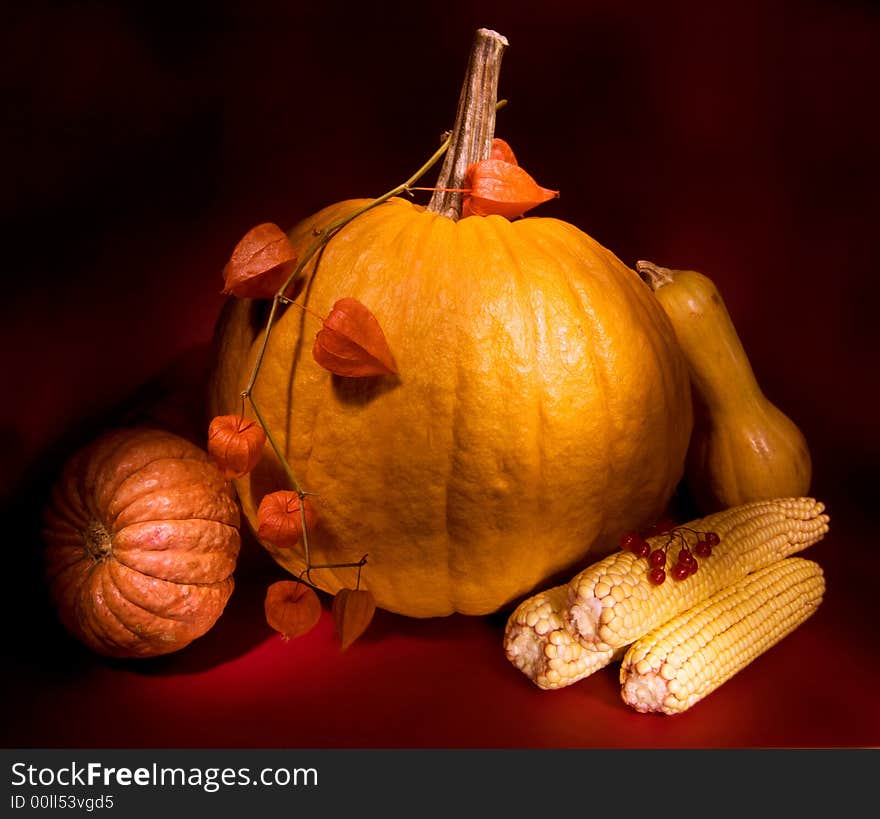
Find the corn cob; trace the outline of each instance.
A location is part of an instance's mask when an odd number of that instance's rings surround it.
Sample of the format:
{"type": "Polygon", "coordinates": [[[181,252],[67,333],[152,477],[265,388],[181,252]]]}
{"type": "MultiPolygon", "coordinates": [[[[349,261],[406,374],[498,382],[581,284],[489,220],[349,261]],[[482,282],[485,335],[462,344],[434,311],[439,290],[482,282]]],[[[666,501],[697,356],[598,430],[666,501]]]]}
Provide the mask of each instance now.
{"type": "MultiPolygon", "coordinates": [[[[687,524],[690,529],[716,532],[722,539],[711,555],[700,563],[699,571],[681,581],[671,580],[656,586],[648,580],[645,562],[629,552],[619,551],[588,567],[570,581],[565,613],[566,624],[584,646],[591,646],[600,651],[625,647],[653,629],[751,572],[789,556],[819,541],[829,529],[823,504],[811,498],[786,498],[751,503],[723,510],[687,524]]],[[[663,547],[669,536],[662,534],[647,540],[652,548],[663,547]]]]}
{"type": "Polygon", "coordinates": [[[681,713],[709,694],[794,630],[816,611],[821,602],[825,587],[822,570],[815,562],[798,558],[788,558],[761,569],[715,594],[636,641],[626,652],[620,669],[621,693],[624,702],[639,712],[681,713]]]}
{"type": "Polygon", "coordinates": [[[619,658],[623,653],[610,650],[597,650],[581,645],[574,634],[565,626],[564,609],[568,594],[568,585],[561,585],[538,593],[520,603],[509,617],[505,630],[503,642],[507,659],[539,687],[546,690],[557,689],[574,683],[619,658]]]}

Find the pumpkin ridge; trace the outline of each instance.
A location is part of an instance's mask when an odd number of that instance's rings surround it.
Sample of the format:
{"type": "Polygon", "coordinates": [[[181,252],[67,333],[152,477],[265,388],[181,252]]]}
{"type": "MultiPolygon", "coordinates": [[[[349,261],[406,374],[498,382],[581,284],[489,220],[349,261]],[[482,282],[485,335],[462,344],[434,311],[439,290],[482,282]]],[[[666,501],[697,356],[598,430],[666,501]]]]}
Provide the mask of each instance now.
{"type": "MultiPolygon", "coordinates": [[[[589,328],[587,332],[592,343],[588,345],[590,366],[593,376],[592,380],[596,389],[602,396],[604,405],[609,405],[609,397],[613,392],[606,367],[599,366],[595,350],[596,344],[602,348],[602,361],[608,361],[609,346],[607,334],[591,304],[578,295],[569,276],[564,280],[577,299],[589,328]]],[[[619,435],[613,439],[605,434],[602,438],[604,446],[604,469],[601,475],[603,486],[598,496],[607,496],[610,487],[616,485],[619,469],[614,451],[615,441],[619,441],[619,435]]],[[[604,532],[608,529],[608,512],[603,504],[598,511],[600,522],[599,531],[604,532]]],[[[619,428],[619,420],[612,415],[605,421],[619,428]]]]}
{"type": "MultiPolygon", "coordinates": [[[[189,644],[214,624],[218,616],[205,605],[206,595],[219,596],[224,595],[223,586],[230,586],[229,594],[224,594],[228,601],[232,580],[228,580],[223,584],[218,584],[213,588],[205,590],[206,594],[200,594],[194,605],[194,609],[177,616],[166,613],[152,615],[156,625],[152,628],[146,627],[139,635],[148,653],[152,643],[157,640],[176,646],[175,650],[189,644]]],[[[117,598],[122,607],[116,616],[124,615],[127,609],[130,614],[133,610],[150,612],[132,600],[117,589],[117,598]]]]}
{"type": "MultiPolygon", "coordinates": [[[[536,391],[538,402],[538,423],[537,427],[539,438],[536,442],[536,453],[539,459],[538,486],[543,489],[547,486],[546,475],[556,466],[547,458],[546,449],[547,429],[549,421],[549,415],[546,400],[547,392],[545,385],[549,382],[539,362],[542,358],[538,355],[540,344],[536,327],[532,323],[531,332],[533,340],[534,356],[542,388],[536,391]]],[[[530,312],[534,313],[536,289],[524,269],[522,259],[529,258],[527,244],[518,225],[520,220],[508,224],[511,229],[511,236],[515,237],[520,246],[517,252],[510,252],[520,274],[521,282],[526,284],[530,312]]],[[[542,301],[541,307],[550,329],[549,319],[546,301],[542,301]]],[[[557,270],[562,270],[554,257],[547,262],[556,266],[557,270]]],[[[542,505],[546,502],[546,496],[537,498],[538,503],[542,505]]],[[[529,322],[524,323],[529,326],[529,322]]]]}
{"type": "Polygon", "coordinates": [[[82,527],[73,525],[65,519],[49,518],[47,514],[47,519],[49,520],[53,530],[50,532],[48,526],[43,528],[43,533],[44,537],[51,538],[53,545],[71,548],[78,547],[81,551],[82,547],[82,527]]]}
{"type": "Polygon", "coordinates": [[[69,543],[71,544],[53,544],[53,552],[57,553],[60,548],[70,553],[70,558],[62,562],[53,561],[52,565],[47,566],[44,576],[47,582],[52,583],[69,569],[89,559],[82,549],[82,544],[69,543]]]}
{"type": "MultiPolygon", "coordinates": [[[[515,301],[521,315],[536,315],[536,310],[540,308],[546,321],[548,319],[546,302],[536,306],[534,299],[536,290],[532,285],[530,273],[526,270],[524,260],[530,256],[516,227],[517,222],[511,222],[503,217],[485,217],[485,224],[493,229],[499,244],[505,251],[510,261],[511,279],[516,288],[517,294],[515,301]]],[[[530,389],[536,420],[535,428],[536,434],[532,442],[529,462],[535,465],[537,483],[536,487],[539,491],[547,484],[544,480],[548,465],[545,450],[546,432],[548,416],[544,389],[530,389]]],[[[540,364],[541,340],[535,322],[523,321],[522,326],[528,328],[531,351],[531,359],[535,364],[537,375],[542,384],[546,383],[540,364]]],[[[538,496],[534,501],[542,505],[544,498],[538,496]]],[[[548,329],[552,326],[547,322],[548,329]]]]}
{"type": "MultiPolygon", "coordinates": [[[[163,584],[173,588],[167,589],[167,591],[175,592],[179,589],[189,587],[197,589],[210,589],[224,585],[232,576],[222,581],[207,583],[179,583],[152,576],[130,567],[118,560],[114,560],[108,567],[113,575],[113,580],[120,594],[123,594],[120,584],[119,569],[147,579],[153,583],[163,584]]],[[[185,614],[174,614],[149,608],[131,598],[129,594],[124,594],[126,603],[157,618],[175,621],[186,622],[188,618],[185,614]]]]}
{"type": "MultiPolygon", "coordinates": [[[[113,475],[113,482],[108,482],[106,488],[97,489],[92,497],[97,518],[99,515],[108,527],[114,526],[116,517],[126,508],[138,501],[141,495],[137,494],[132,498],[127,500],[118,511],[113,512],[119,504],[119,499],[130,486],[137,486],[138,482],[143,479],[143,470],[166,461],[173,463],[183,463],[203,466],[207,463],[205,459],[189,456],[178,451],[172,456],[162,455],[152,458],[141,464],[135,469],[122,475],[113,475]]],[[[158,486],[166,491],[188,483],[192,483],[192,479],[169,484],[165,476],[161,476],[158,486]]],[[[154,490],[158,487],[152,487],[146,493],[154,490]]]]}
{"type": "MultiPolygon", "coordinates": [[[[606,257],[613,263],[620,266],[632,276],[620,276],[621,282],[633,295],[643,316],[661,330],[663,338],[670,354],[664,355],[657,345],[657,341],[652,334],[650,340],[655,361],[661,362],[665,361],[670,363],[670,367],[659,367],[664,404],[668,406],[674,400],[675,388],[672,372],[673,368],[683,368],[687,374],[687,366],[680,352],[680,347],[671,322],[663,309],[651,299],[642,298],[642,294],[647,287],[639,274],[624,263],[609,248],[599,245],[606,257]]],[[[687,430],[693,423],[691,405],[689,400],[684,406],[691,415],[690,423],[673,424],[673,431],[687,430]]],[[[673,436],[666,437],[665,442],[670,453],[676,449],[672,441],[673,436]]],[[[689,392],[689,375],[687,382],[689,392]]]]}
{"type": "Polygon", "coordinates": [[[149,648],[150,642],[156,639],[177,642],[181,640],[181,631],[188,637],[193,628],[190,618],[185,615],[176,616],[172,614],[160,613],[148,609],[124,595],[115,580],[109,587],[112,592],[104,597],[106,609],[124,628],[133,634],[136,640],[135,650],[139,651],[142,644],[149,648]],[[140,632],[125,624],[126,613],[130,614],[132,609],[145,614],[149,619],[140,632]],[[168,626],[164,624],[169,621],[181,625],[184,629],[176,628],[169,634],[168,626]]]}
{"type": "Polygon", "coordinates": [[[186,565],[179,567],[189,573],[213,576],[212,580],[187,580],[185,585],[210,585],[223,581],[233,573],[239,551],[238,530],[220,521],[194,518],[183,520],[136,521],[113,533],[113,557],[125,566],[146,576],[175,583],[182,582],[164,573],[157,573],[157,566],[140,566],[142,560],[145,564],[164,552],[184,556],[186,565]],[[159,546],[154,546],[150,535],[157,529],[173,527],[182,525],[185,529],[176,537],[166,538],[166,542],[159,546]],[[198,548],[193,547],[198,541],[198,533],[192,534],[193,523],[210,525],[214,529],[198,548]],[[177,546],[178,539],[191,547],[183,550],[177,546]]]}
{"type": "MultiPolygon", "coordinates": [[[[168,432],[159,428],[149,428],[139,432],[138,441],[132,440],[130,428],[121,427],[111,430],[93,442],[80,456],[87,467],[80,472],[80,490],[88,513],[95,519],[101,519],[101,499],[114,496],[118,489],[118,485],[109,484],[105,488],[105,483],[114,472],[105,466],[117,462],[124,456],[127,449],[137,452],[138,448],[169,441],[179,444],[180,439],[168,432]]],[[[122,474],[120,484],[131,472],[127,471],[122,474]]]]}
{"type": "MultiPolygon", "coordinates": [[[[590,236],[572,225],[543,217],[532,217],[520,222],[524,230],[538,227],[538,219],[542,222],[552,221],[564,227],[571,238],[563,238],[555,232],[536,232],[531,240],[544,246],[548,256],[555,264],[558,275],[578,312],[578,318],[583,319],[585,342],[582,349],[587,359],[580,364],[589,367],[591,385],[602,397],[602,405],[607,407],[609,396],[613,395],[606,369],[600,362],[608,362],[612,344],[602,319],[598,316],[594,305],[595,295],[614,282],[615,277],[599,253],[589,259],[582,249],[585,244],[588,252],[602,249],[602,245],[590,236]],[[572,249],[572,242],[577,242],[578,248],[572,249]],[[566,263],[560,264],[558,259],[567,259],[566,263]]],[[[592,493],[593,497],[603,497],[612,483],[612,475],[617,474],[612,439],[607,433],[608,418],[603,420],[603,433],[600,437],[603,443],[602,471],[603,490],[592,493]]],[[[599,511],[602,530],[606,527],[607,515],[603,506],[599,511]]],[[[600,476],[593,474],[592,481],[600,476]]]]}
{"type": "MultiPolygon", "coordinates": [[[[602,397],[602,404],[608,406],[612,392],[606,367],[599,365],[598,357],[605,363],[609,358],[609,339],[603,323],[597,315],[591,299],[585,298],[585,293],[579,290],[572,278],[570,266],[561,264],[558,255],[554,253],[550,256],[574,302],[579,308],[585,324],[585,334],[590,342],[584,345],[592,375],[591,382],[602,397]],[[601,356],[597,356],[596,347],[601,347],[601,356]]],[[[614,450],[614,441],[619,440],[619,435],[613,437],[603,434],[604,453],[603,464],[605,468],[601,471],[602,489],[598,492],[591,490],[592,497],[605,497],[608,493],[609,487],[615,485],[614,476],[619,474],[614,450]]],[[[596,510],[600,524],[597,531],[604,532],[608,527],[608,515],[606,507],[602,505],[596,510]]],[[[567,245],[560,247],[560,252],[570,255],[570,249],[567,245]]],[[[561,244],[555,235],[550,235],[551,242],[561,244]]],[[[615,418],[610,422],[618,426],[615,418]]],[[[599,475],[594,475],[593,480],[598,479],[599,475]]]]}
{"type": "MultiPolygon", "coordinates": [[[[455,585],[454,579],[460,571],[457,559],[463,545],[453,532],[452,522],[455,511],[451,490],[457,456],[460,446],[457,433],[462,427],[462,403],[460,399],[462,383],[461,365],[457,362],[451,367],[454,378],[450,392],[450,407],[449,412],[451,435],[443,486],[444,497],[443,506],[443,523],[446,536],[451,546],[446,552],[446,571],[443,576],[445,585],[444,596],[451,601],[447,609],[454,611],[458,605],[456,597],[453,593],[455,585]]],[[[447,244],[444,248],[448,255],[442,257],[444,267],[449,266],[449,255],[454,259],[462,256],[462,231],[465,227],[465,222],[454,223],[451,231],[452,243],[451,252],[447,244]]],[[[461,322],[456,320],[454,324],[456,345],[462,333],[461,322]]]]}
{"type": "Polygon", "coordinates": [[[47,506],[49,513],[54,517],[55,521],[69,523],[74,526],[86,525],[89,518],[87,509],[77,481],[69,478],[74,472],[68,469],[59,482],[53,487],[47,506]]]}
{"type": "Polygon", "coordinates": [[[84,449],[74,455],[69,465],[70,473],[79,475],[80,494],[84,498],[88,497],[94,488],[97,479],[103,472],[103,465],[113,459],[118,451],[122,450],[129,443],[121,429],[115,429],[102,436],[100,441],[94,441],[84,449]],[[85,464],[85,468],[80,471],[80,462],[85,464]]]}
{"type": "Polygon", "coordinates": [[[199,521],[218,524],[233,530],[237,532],[237,527],[225,521],[203,516],[194,516],[186,518],[148,519],[143,519],[124,524],[122,527],[114,530],[113,534],[115,535],[131,526],[146,524],[168,523],[168,524],[192,521],[199,521]]]}
{"type": "MultiPolygon", "coordinates": [[[[563,265],[563,270],[584,269],[585,293],[580,290],[570,274],[566,276],[567,285],[577,294],[577,301],[591,326],[589,352],[593,367],[595,387],[603,392],[606,406],[613,407],[615,393],[607,377],[607,370],[596,358],[599,345],[605,352],[601,360],[609,362],[609,354],[614,358],[627,355],[625,346],[614,352],[621,340],[609,335],[602,320],[596,314],[591,293],[610,288],[619,295],[620,303],[641,319],[633,327],[654,327],[652,332],[639,332],[638,338],[645,343],[652,366],[643,368],[659,375],[662,399],[647,400],[644,406],[673,406],[675,401],[666,372],[678,366],[671,360],[676,350],[670,346],[668,355],[663,356],[663,337],[656,331],[657,325],[642,292],[636,290],[637,279],[623,275],[628,269],[619,258],[591,236],[566,223],[562,223],[571,236],[568,240],[554,233],[542,237],[549,247],[557,246],[549,255],[556,261],[568,257],[577,263],[576,267],[563,265]],[[577,250],[572,250],[571,239],[577,241],[577,250]]],[[[599,436],[606,445],[603,476],[604,485],[602,494],[594,497],[608,497],[609,488],[621,485],[612,480],[613,475],[621,476],[631,463],[621,463],[620,446],[630,462],[635,455],[626,451],[626,441],[630,436],[618,434],[611,441],[607,435],[599,436]]],[[[606,504],[596,509],[602,522],[598,544],[607,551],[608,526],[618,526],[609,517],[606,504]]],[[[625,416],[609,413],[605,420],[619,430],[632,426],[625,416]]],[[[669,458],[676,448],[673,442],[664,438],[661,445],[669,458]]],[[[689,429],[686,423],[667,431],[674,439],[677,429],[689,429]]],[[[645,491],[643,487],[636,490],[638,497],[645,491]]],[[[668,489],[667,494],[674,489],[674,482],[668,489]]],[[[663,510],[657,509],[653,514],[658,514],[663,510]]]]}
{"type": "MultiPolygon", "coordinates": [[[[510,223],[500,217],[474,217],[454,223],[453,232],[459,242],[454,248],[452,259],[454,265],[461,266],[460,259],[468,259],[474,245],[491,254],[493,268],[507,269],[507,276],[500,289],[495,288],[486,295],[505,305],[505,310],[526,311],[524,282],[526,278],[519,260],[510,241],[510,223]]],[[[450,548],[446,552],[447,571],[445,575],[451,611],[471,611],[483,593],[465,567],[474,562],[480,563],[485,559],[483,553],[492,547],[473,538],[473,534],[468,527],[463,533],[459,522],[457,532],[452,532],[448,522],[455,512],[447,493],[446,516],[450,548]]],[[[467,391],[470,379],[464,378],[460,361],[455,368],[455,385],[451,427],[454,432],[468,427],[467,416],[462,414],[462,390],[467,391]]],[[[517,525],[509,520],[488,523],[493,530],[489,538],[496,542],[517,525]]],[[[454,433],[451,455],[450,478],[455,474],[457,464],[462,458],[462,445],[454,433]]],[[[536,436],[524,436],[533,456],[543,428],[539,421],[536,427],[536,436]]],[[[537,339],[532,331],[530,350],[526,357],[534,362],[537,339]]],[[[529,458],[530,470],[535,469],[539,472],[543,467],[544,457],[540,451],[538,460],[542,463],[535,468],[535,458],[529,458]]],[[[456,333],[467,336],[469,328],[460,321],[456,323],[456,333]]],[[[513,341],[509,322],[504,322],[502,329],[513,341]]],[[[511,480],[504,463],[498,463],[505,473],[505,480],[511,480]]],[[[541,410],[530,399],[529,403],[540,417],[541,410]]],[[[465,492],[468,499],[467,474],[465,470],[465,492]]],[[[536,390],[529,390],[529,398],[535,398],[536,390]]],[[[518,473],[511,478],[514,482],[523,476],[518,473]]],[[[467,343],[457,342],[457,347],[466,347],[467,343]]],[[[463,460],[468,463],[466,451],[463,460]]],[[[451,481],[447,480],[447,491],[451,481]]]]}
{"type": "MultiPolygon", "coordinates": [[[[669,366],[660,368],[661,384],[665,405],[670,406],[670,401],[674,400],[674,394],[675,390],[671,378],[673,367],[678,368],[679,364],[675,360],[678,354],[678,348],[674,336],[668,336],[667,341],[669,353],[664,357],[658,347],[658,342],[651,338],[651,344],[655,360],[660,361],[664,359],[669,362],[669,366]]],[[[692,406],[690,400],[683,404],[683,416],[677,419],[673,419],[667,434],[663,439],[667,452],[671,453],[676,450],[675,439],[679,434],[692,429],[692,406]]],[[[685,450],[690,436],[684,440],[685,450]]],[[[670,492],[675,490],[675,482],[670,488],[670,492]]],[[[689,382],[686,382],[686,387],[689,393],[689,382]]]]}
{"type": "MultiPolygon", "coordinates": [[[[90,520],[100,519],[100,511],[96,496],[98,485],[97,479],[92,478],[88,467],[91,457],[82,457],[82,462],[86,464],[86,468],[82,469],[74,468],[73,473],[76,477],[70,491],[71,501],[83,510],[86,526],[90,520]]],[[[121,447],[122,443],[117,446],[121,447]]]]}
{"type": "MultiPolygon", "coordinates": [[[[448,415],[452,420],[450,436],[442,483],[442,514],[438,514],[438,523],[442,523],[443,531],[452,547],[446,550],[446,572],[434,582],[443,581],[443,595],[452,601],[447,612],[452,613],[456,607],[453,591],[455,574],[461,570],[457,565],[459,552],[463,545],[458,535],[454,533],[451,523],[455,514],[455,509],[450,490],[455,469],[456,454],[458,446],[454,430],[460,429],[461,407],[460,397],[461,375],[459,367],[454,364],[451,368],[454,378],[452,389],[448,391],[449,401],[448,415]]],[[[442,247],[443,255],[438,250],[427,274],[435,277],[432,283],[436,285],[439,269],[441,281],[449,278],[453,288],[466,285],[447,275],[450,264],[450,258],[455,259],[461,255],[462,233],[462,223],[452,221],[438,214],[423,210],[418,212],[422,219],[422,232],[407,246],[410,257],[418,257],[423,247],[442,247]],[[449,240],[443,241],[444,235],[449,240]]],[[[455,319],[454,323],[456,342],[460,336],[462,324],[455,319]]],[[[414,320],[419,320],[418,315],[411,311],[414,320]]]]}
{"type": "MultiPolygon", "coordinates": [[[[400,258],[402,266],[414,269],[429,288],[445,287],[448,279],[453,287],[461,287],[465,284],[448,276],[449,258],[459,256],[461,239],[460,224],[438,214],[417,208],[410,203],[400,200],[401,220],[404,226],[397,239],[398,254],[391,258],[400,258]],[[435,255],[423,253],[425,248],[437,249],[435,255]]],[[[442,578],[444,595],[450,596],[456,569],[456,557],[462,545],[458,536],[453,533],[451,523],[454,513],[454,507],[450,494],[450,486],[453,474],[456,448],[453,434],[451,446],[446,446],[447,458],[444,466],[441,490],[443,494],[442,511],[432,523],[439,530],[440,526],[453,547],[446,551],[446,572],[442,578]]],[[[418,304],[426,285],[422,285],[414,296],[410,288],[404,288],[404,294],[408,299],[406,314],[407,321],[400,331],[409,339],[413,336],[413,324],[417,326],[425,321],[418,304]]],[[[449,391],[449,413],[456,418],[459,397],[460,375],[457,367],[452,367],[455,378],[453,389],[449,391]]],[[[430,548],[422,544],[422,551],[427,561],[430,548]]],[[[431,539],[438,537],[440,531],[431,531],[431,539]]],[[[433,434],[430,418],[427,429],[429,435],[433,434]]],[[[461,329],[456,320],[456,339],[461,329]]],[[[401,584],[393,583],[395,589],[401,584]]]]}
{"type": "MultiPolygon", "coordinates": [[[[547,399],[552,392],[551,378],[547,373],[542,352],[552,347],[555,317],[543,288],[543,281],[536,283],[534,269],[534,254],[520,225],[524,220],[520,219],[512,222],[497,216],[490,221],[509,256],[517,293],[516,303],[522,316],[521,326],[527,328],[531,344],[531,360],[534,365],[534,377],[529,379],[530,392],[535,416],[534,434],[531,438],[529,462],[536,473],[534,484],[527,488],[534,491],[533,503],[540,509],[548,506],[548,474],[556,467],[554,459],[548,453],[552,414],[548,408],[547,399]],[[532,316],[532,321],[524,320],[532,316]]],[[[554,555],[544,551],[542,566],[534,559],[534,570],[543,576],[557,568],[553,564],[554,555]]],[[[541,276],[551,266],[556,270],[560,281],[567,280],[567,275],[554,257],[549,257],[541,263],[541,276]]],[[[524,592],[534,588],[532,583],[524,592]]]]}
{"type": "MultiPolygon", "coordinates": [[[[80,633],[86,636],[87,640],[93,647],[106,652],[112,652],[117,648],[118,644],[107,631],[105,625],[100,616],[108,614],[115,620],[115,615],[107,609],[103,591],[103,571],[98,570],[99,564],[93,564],[90,568],[86,580],[80,588],[80,593],[77,597],[76,620],[78,624],[80,633]]],[[[121,623],[123,630],[132,633],[130,628],[121,623]]]]}
{"type": "Polygon", "coordinates": [[[234,571],[221,580],[199,582],[187,581],[176,581],[150,574],[130,564],[114,555],[113,562],[121,566],[131,572],[149,580],[167,584],[180,588],[191,587],[199,589],[214,587],[221,585],[234,576],[234,571]]]}
{"type": "MultiPolygon", "coordinates": [[[[113,491],[111,497],[114,498],[126,488],[128,484],[136,484],[143,479],[142,472],[149,467],[159,464],[165,461],[172,462],[185,462],[205,466],[207,462],[204,458],[185,456],[178,457],[162,455],[152,459],[140,465],[137,470],[126,475],[119,483],[113,491]]],[[[162,489],[175,489],[176,483],[162,483],[162,489]]],[[[144,489],[144,495],[156,490],[157,486],[144,489]]],[[[139,499],[142,495],[135,495],[128,503],[139,499]]],[[[184,480],[180,483],[187,484],[192,480],[184,480]]]]}
{"type": "Polygon", "coordinates": [[[81,564],[81,560],[67,565],[58,575],[46,578],[49,596],[57,612],[57,618],[63,627],[71,632],[75,629],[78,603],[78,586],[76,581],[82,577],[86,570],[81,564]]]}
{"type": "Polygon", "coordinates": [[[112,582],[108,572],[103,572],[100,579],[102,591],[102,598],[106,612],[112,616],[123,630],[131,634],[137,642],[143,641],[143,636],[125,622],[119,612],[113,606],[110,601],[115,599],[120,594],[118,588],[112,582]]]}
{"type": "MultiPolygon", "coordinates": [[[[77,573],[87,577],[96,565],[95,563],[87,564],[87,559],[84,555],[80,555],[77,559],[66,564],[50,576],[47,576],[51,595],[54,597],[64,594],[65,591],[73,588],[74,584],[66,582],[66,575],[73,573],[77,573]]],[[[76,610],[79,604],[79,594],[77,593],[73,598],[74,620],[76,617],[76,610]]],[[[62,615],[64,611],[62,608],[62,615]]]]}
{"type": "MultiPolygon", "coordinates": [[[[673,367],[678,367],[678,362],[671,362],[677,353],[673,338],[668,332],[668,322],[664,321],[658,310],[652,311],[649,306],[651,302],[644,297],[641,280],[633,270],[633,276],[620,275],[630,270],[616,255],[592,237],[579,231],[573,225],[566,225],[566,229],[587,239],[607,272],[607,278],[626,288],[625,300],[639,315],[641,319],[639,326],[651,326],[656,328],[658,323],[664,327],[665,340],[672,355],[664,355],[661,346],[661,339],[656,332],[642,333],[640,337],[647,343],[654,365],[651,369],[659,374],[662,401],[650,401],[651,405],[658,404],[665,406],[674,406],[674,391],[667,372],[673,367]]],[[[664,439],[663,446],[671,452],[675,448],[672,443],[664,439]]],[[[687,429],[687,424],[673,424],[673,429],[687,429]]]]}
{"type": "MultiPolygon", "coordinates": [[[[667,347],[671,348],[672,354],[663,355],[653,334],[649,338],[654,359],[661,365],[663,361],[672,362],[679,347],[671,325],[666,318],[663,309],[659,310],[660,315],[651,316],[650,303],[653,307],[653,302],[638,297],[643,285],[641,278],[633,271],[634,277],[626,276],[622,277],[622,282],[633,294],[640,310],[647,320],[653,319],[654,323],[662,327],[667,347]]],[[[670,375],[671,367],[659,366],[664,405],[669,406],[674,399],[674,386],[671,382],[670,375]]],[[[666,439],[665,444],[670,453],[674,448],[671,440],[666,439]]],[[[673,424],[673,430],[685,428],[685,425],[673,424]]],[[[621,264],[619,259],[606,249],[609,254],[621,264]]],[[[672,366],[679,366],[676,361],[672,366]]],[[[624,265],[627,271],[631,269],[624,265]]]]}
{"type": "Polygon", "coordinates": [[[147,524],[168,523],[185,523],[191,521],[199,521],[221,525],[234,531],[238,531],[235,526],[225,521],[203,516],[191,516],[193,517],[181,518],[155,519],[143,519],[129,523],[118,529],[113,534],[117,534],[132,526],[147,524]]]}
{"type": "Polygon", "coordinates": [[[59,503],[54,494],[50,501],[43,510],[42,523],[43,536],[58,540],[69,538],[75,538],[80,542],[82,529],[89,522],[84,513],[80,514],[78,510],[71,511],[67,508],[65,503],[59,503]]]}
{"type": "MultiPolygon", "coordinates": [[[[176,485],[157,487],[121,505],[116,514],[109,514],[106,522],[107,528],[114,532],[126,527],[131,522],[138,522],[146,520],[159,521],[167,519],[161,517],[162,511],[154,508],[154,502],[173,508],[169,509],[170,513],[186,514],[185,520],[205,519],[232,525],[238,521],[238,507],[232,499],[209,490],[218,488],[207,483],[201,484],[197,483],[203,476],[196,474],[176,485]],[[189,505],[184,507],[184,501],[189,505]]],[[[176,514],[172,519],[181,520],[176,514]]]]}

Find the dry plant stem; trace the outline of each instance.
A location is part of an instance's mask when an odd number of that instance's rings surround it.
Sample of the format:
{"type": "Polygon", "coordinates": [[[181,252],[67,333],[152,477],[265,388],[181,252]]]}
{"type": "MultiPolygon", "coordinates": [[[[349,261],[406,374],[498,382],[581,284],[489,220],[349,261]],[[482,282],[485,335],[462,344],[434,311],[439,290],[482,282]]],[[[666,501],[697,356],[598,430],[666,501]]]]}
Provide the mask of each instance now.
{"type": "Polygon", "coordinates": [[[489,29],[479,29],[476,33],[469,58],[465,79],[461,90],[456,117],[448,152],[440,171],[435,191],[427,207],[428,211],[456,220],[461,216],[463,197],[462,191],[468,166],[490,156],[495,127],[495,116],[497,105],[497,90],[503,53],[509,42],[505,37],[489,29]]]}
{"type": "Polygon", "coordinates": [[[639,260],[636,264],[636,269],[644,281],[655,291],[664,286],[671,283],[673,279],[669,268],[659,266],[649,261],[639,260]]]}

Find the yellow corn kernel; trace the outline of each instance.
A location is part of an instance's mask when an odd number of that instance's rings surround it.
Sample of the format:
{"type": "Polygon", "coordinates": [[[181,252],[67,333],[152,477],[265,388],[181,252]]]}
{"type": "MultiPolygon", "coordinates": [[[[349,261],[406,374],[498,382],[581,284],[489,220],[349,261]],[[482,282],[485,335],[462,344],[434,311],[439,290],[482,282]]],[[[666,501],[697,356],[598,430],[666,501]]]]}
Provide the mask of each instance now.
{"type": "Polygon", "coordinates": [[[568,586],[562,585],[538,593],[519,604],[510,616],[506,625],[503,642],[506,655],[510,662],[542,689],[557,689],[577,682],[620,657],[622,653],[611,650],[599,651],[581,645],[576,636],[565,625],[562,608],[567,598],[568,586]]]}
{"type": "Polygon", "coordinates": [[[794,630],[816,611],[823,598],[825,586],[822,568],[813,561],[793,557],[776,562],[753,573],[723,589],[639,639],[626,651],[620,669],[621,693],[624,702],[639,712],[681,713],[693,706],[794,630]]]}
{"type": "MultiPolygon", "coordinates": [[[[829,519],[822,503],[810,498],[784,498],[750,503],[724,510],[686,524],[687,528],[699,531],[715,531],[721,539],[709,557],[699,560],[699,571],[679,582],[670,576],[659,586],[648,581],[648,563],[629,552],[619,551],[588,567],[571,579],[568,585],[568,600],[563,606],[566,623],[582,644],[599,650],[618,649],[629,645],[649,631],[749,573],[796,553],[819,541],[828,530],[829,519]]],[[[668,541],[667,533],[647,539],[652,548],[660,548],[668,541]]],[[[677,539],[669,548],[667,574],[679,551],[677,539]]]]}

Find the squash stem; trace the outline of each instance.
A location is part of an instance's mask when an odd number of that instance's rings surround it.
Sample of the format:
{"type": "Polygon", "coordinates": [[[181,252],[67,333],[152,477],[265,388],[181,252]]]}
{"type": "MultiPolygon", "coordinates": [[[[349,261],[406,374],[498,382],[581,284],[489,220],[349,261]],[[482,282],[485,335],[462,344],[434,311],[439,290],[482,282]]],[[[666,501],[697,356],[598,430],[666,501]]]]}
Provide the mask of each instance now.
{"type": "Polygon", "coordinates": [[[494,31],[481,28],[476,33],[473,43],[460,96],[449,148],[440,171],[437,187],[427,207],[428,211],[456,220],[460,219],[464,194],[459,189],[464,188],[467,169],[471,164],[489,157],[494,136],[498,81],[503,53],[508,44],[508,39],[494,31]]]}
{"type": "Polygon", "coordinates": [[[662,287],[672,283],[674,279],[673,271],[668,268],[657,265],[649,261],[640,260],[636,264],[636,268],[642,279],[655,291],[662,287]]]}

